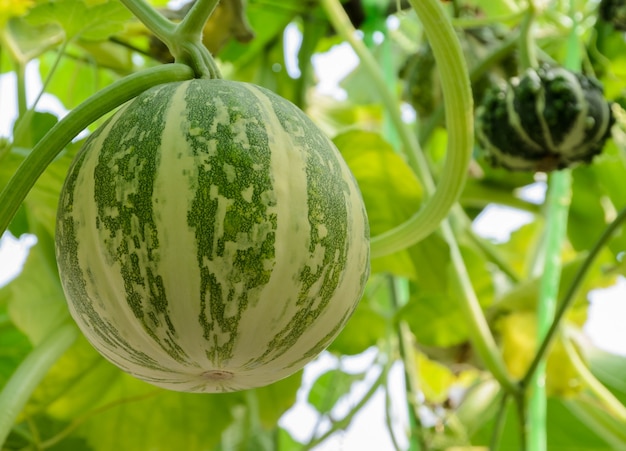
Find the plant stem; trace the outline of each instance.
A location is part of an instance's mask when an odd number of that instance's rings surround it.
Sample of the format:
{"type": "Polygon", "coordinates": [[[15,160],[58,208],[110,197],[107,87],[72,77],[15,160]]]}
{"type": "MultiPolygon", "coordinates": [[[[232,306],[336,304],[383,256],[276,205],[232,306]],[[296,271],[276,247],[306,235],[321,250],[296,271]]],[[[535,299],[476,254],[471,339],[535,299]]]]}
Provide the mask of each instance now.
{"type": "Polygon", "coordinates": [[[532,32],[536,11],[533,0],[527,0],[527,8],[521,27],[520,42],[520,61],[523,69],[525,69],[538,67],[538,62],[536,54],[534,37],[532,32]]]}
{"type": "Polygon", "coordinates": [[[428,35],[440,72],[446,110],[447,125],[449,130],[447,155],[440,183],[436,189],[425,158],[413,132],[403,121],[396,96],[390,90],[376,61],[363,42],[357,38],[349,19],[338,0],[320,0],[335,30],[351,45],[371,79],[391,120],[396,128],[409,163],[416,173],[428,198],[425,205],[405,223],[385,233],[372,238],[371,245],[371,256],[375,258],[401,250],[428,236],[438,227],[460,195],[466,179],[473,143],[473,121],[472,100],[465,61],[457,38],[442,8],[437,0],[410,1],[421,20],[428,35]]]}
{"type": "Polygon", "coordinates": [[[506,421],[506,417],[508,404],[509,400],[509,393],[503,393],[498,408],[498,412],[497,412],[493,430],[490,441],[489,450],[494,451],[498,449],[506,421]]]}
{"type": "Polygon", "coordinates": [[[16,78],[17,106],[18,116],[21,117],[25,114],[28,109],[27,103],[26,82],[26,65],[21,62],[16,62],[16,78]]]}
{"type": "Polygon", "coordinates": [[[6,440],[17,417],[22,410],[32,393],[53,365],[65,352],[71,346],[78,335],[78,331],[73,323],[66,323],[55,331],[35,348],[31,352],[22,362],[12,375],[0,394],[0,447],[6,440]]]}
{"type": "MultiPolygon", "coordinates": [[[[54,72],[58,66],[69,43],[68,40],[64,40],[58,50],[57,55],[48,75],[45,80],[41,89],[32,105],[28,108],[25,104],[26,110],[22,113],[20,113],[19,119],[16,124],[13,135],[13,144],[22,145],[25,143],[26,134],[30,132],[30,126],[36,108],[52,78],[54,72]]],[[[29,138],[25,145],[31,147],[36,143],[32,143],[30,137],[29,138]]]]}
{"type": "MultiPolygon", "coordinates": [[[[407,402],[409,422],[409,429],[411,432],[409,439],[409,451],[416,451],[428,449],[423,432],[423,426],[420,419],[418,402],[419,396],[419,380],[416,369],[416,359],[411,338],[412,334],[405,321],[399,321],[396,327],[397,331],[398,346],[403,366],[405,383],[407,395],[407,402]]],[[[397,277],[389,276],[391,302],[396,313],[407,302],[401,294],[401,281],[397,277]]]]}
{"type": "Polygon", "coordinates": [[[202,34],[204,26],[220,0],[197,0],[180,23],[175,24],[163,16],[144,0],[121,0],[124,5],[158,38],[167,46],[177,63],[186,64],[193,68],[197,77],[206,78],[220,78],[221,75],[216,63],[207,49],[202,43],[202,34]]]}
{"type": "Polygon", "coordinates": [[[194,39],[201,37],[203,29],[208,19],[211,15],[219,2],[219,0],[196,0],[196,1],[181,22],[176,26],[175,34],[183,38],[194,39]]]}
{"type": "MultiPolygon", "coordinates": [[[[499,46],[486,55],[469,73],[470,82],[475,83],[496,64],[512,52],[515,48],[519,41],[519,32],[512,31],[508,37],[501,42],[499,46]]],[[[420,126],[419,137],[420,144],[424,145],[428,140],[438,125],[441,123],[444,116],[444,107],[440,105],[437,109],[424,124],[420,126]]]]}
{"type": "Polygon", "coordinates": [[[372,384],[370,388],[345,416],[339,420],[333,421],[330,429],[322,435],[314,438],[301,449],[304,451],[311,450],[338,431],[346,428],[350,423],[356,414],[360,412],[361,410],[374,395],[384,382],[387,376],[386,368],[383,368],[378,377],[372,384]]]}
{"type": "Polygon", "coordinates": [[[186,80],[193,77],[193,71],[188,66],[177,64],[167,64],[148,69],[141,72],[128,76],[100,91],[79,105],[53,127],[35,146],[18,168],[0,194],[0,235],[5,231],[20,205],[36,181],[50,163],[72,139],[93,122],[120,105],[153,86],[169,82],[186,80]]]}
{"type": "Polygon", "coordinates": [[[556,335],[560,324],[565,314],[574,301],[577,293],[584,280],[587,273],[600,252],[623,222],[626,221],[626,208],[624,208],[609,225],[595,244],[578,270],[564,297],[559,304],[550,327],[542,341],[536,354],[521,382],[522,386],[526,386],[533,376],[539,364],[545,355],[556,335]]]}
{"type": "MultiPolygon", "coordinates": [[[[486,366],[505,389],[511,393],[518,392],[518,387],[510,378],[472,286],[455,237],[445,218],[456,201],[464,185],[473,145],[473,120],[472,101],[467,70],[457,37],[450,25],[445,13],[437,0],[409,1],[417,12],[427,33],[440,70],[448,128],[448,152],[442,176],[438,188],[422,209],[407,222],[388,232],[372,239],[372,258],[381,256],[407,247],[425,237],[440,225],[445,239],[449,245],[455,278],[452,283],[457,284],[461,295],[460,306],[467,318],[472,343],[486,366]]],[[[414,134],[402,120],[396,100],[385,84],[381,70],[363,43],[355,37],[354,29],[338,0],[320,0],[332,24],[345,40],[351,44],[378,90],[384,105],[388,110],[400,136],[409,160],[416,170],[427,193],[432,193],[434,185],[426,160],[417,143],[414,134]]]]}
{"type": "Polygon", "coordinates": [[[448,221],[444,221],[441,226],[442,234],[450,249],[451,262],[454,269],[451,273],[452,278],[451,283],[457,284],[457,292],[460,296],[458,304],[467,322],[471,343],[484,364],[494,377],[508,393],[514,394],[518,392],[519,388],[509,375],[497,345],[491,332],[473,287],[459,247],[448,221]]]}
{"type": "Polygon", "coordinates": [[[567,356],[570,362],[575,369],[578,377],[582,380],[583,383],[612,415],[620,421],[626,424],[626,408],[592,373],[575,348],[571,338],[565,335],[561,341],[567,356]]]}
{"type": "MultiPolygon", "coordinates": [[[[547,221],[545,235],[545,254],[541,280],[537,314],[537,338],[539,342],[544,339],[555,316],[562,265],[561,260],[561,252],[567,229],[567,220],[571,196],[571,174],[568,169],[552,173],[549,184],[547,221]]],[[[546,420],[547,410],[545,384],[545,361],[541,360],[532,382],[532,388],[529,407],[529,449],[536,451],[542,451],[547,449],[547,443],[546,420]]]]}
{"type": "Polygon", "coordinates": [[[221,78],[221,74],[215,61],[206,47],[202,44],[202,35],[205,24],[219,2],[219,0],[197,0],[183,19],[176,27],[170,41],[166,43],[175,58],[176,62],[189,64],[196,72],[197,76],[205,78],[221,78]]]}

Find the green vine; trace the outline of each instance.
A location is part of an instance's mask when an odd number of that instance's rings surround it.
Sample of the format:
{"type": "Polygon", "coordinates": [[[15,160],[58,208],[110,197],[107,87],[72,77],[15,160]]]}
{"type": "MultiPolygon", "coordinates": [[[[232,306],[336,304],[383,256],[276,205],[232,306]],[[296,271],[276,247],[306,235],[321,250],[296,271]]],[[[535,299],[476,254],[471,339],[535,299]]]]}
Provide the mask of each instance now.
{"type": "Polygon", "coordinates": [[[187,80],[193,77],[193,71],[187,66],[179,64],[170,64],[156,67],[131,75],[111,85],[95,94],[73,110],[53,127],[35,146],[18,168],[0,194],[0,233],[4,232],[24,199],[39,177],[51,162],[71,140],[92,123],[115,108],[153,86],[168,82],[187,80]]]}
{"type": "Polygon", "coordinates": [[[371,239],[371,254],[374,259],[404,249],[426,237],[437,229],[459,197],[466,180],[473,144],[473,119],[472,100],[465,61],[457,38],[440,4],[436,0],[410,2],[420,17],[430,41],[440,72],[448,128],[455,131],[449,134],[447,156],[439,184],[436,188],[425,157],[413,132],[402,119],[396,96],[390,90],[377,62],[363,42],[357,38],[354,28],[338,0],[320,0],[330,21],[339,34],[352,46],[370,77],[398,133],[409,163],[416,173],[429,197],[425,205],[408,221],[389,231],[371,239]]]}
{"type": "Polygon", "coordinates": [[[217,65],[207,48],[201,43],[203,29],[208,19],[213,12],[219,0],[197,0],[182,21],[177,25],[163,16],[144,0],[121,0],[124,5],[158,38],[167,46],[177,63],[189,65],[194,71],[197,78],[221,78],[221,74],[217,65]]]}
{"type": "Polygon", "coordinates": [[[423,208],[404,224],[372,239],[372,257],[379,257],[405,248],[424,238],[441,226],[441,230],[450,248],[452,264],[455,269],[453,283],[457,285],[460,296],[459,305],[468,320],[469,333],[473,344],[484,363],[506,390],[512,393],[518,392],[518,387],[509,376],[472,285],[452,229],[445,219],[456,202],[464,185],[473,145],[473,120],[472,101],[467,70],[458,40],[441,5],[436,0],[420,1],[410,1],[422,22],[437,61],[440,73],[449,135],[446,162],[436,191],[424,154],[420,150],[414,134],[402,120],[399,111],[397,100],[387,87],[382,72],[363,42],[355,37],[354,29],[337,0],[322,0],[322,4],[335,28],[354,49],[372,80],[399,134],[409,161],[420,179],[426,192],[432,195],[423,208]]]}

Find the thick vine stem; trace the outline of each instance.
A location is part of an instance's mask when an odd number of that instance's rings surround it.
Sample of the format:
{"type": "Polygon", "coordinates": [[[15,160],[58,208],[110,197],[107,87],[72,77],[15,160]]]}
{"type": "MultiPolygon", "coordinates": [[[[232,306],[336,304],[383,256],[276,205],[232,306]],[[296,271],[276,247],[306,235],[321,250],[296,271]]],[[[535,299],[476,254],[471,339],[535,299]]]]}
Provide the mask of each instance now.
{"type": "Polygon", "coordinates": [[[0,448],[2,447],[14,424],[16,419],[28,400],[31,394],[53,365],[74,342],[78,335],[78,330],[73,323],[66,323],[50,335],[47,339],[42,341],[25,359],[11,376],[0,394],[0,448]]]}
{"type": "Polygon", "coordinates": [[[18,168],[0,194],[0,235],[5,231],[18,208],[39,177],[51,162],[71,140],[92,123],[115,108],[153,86],[164,83],[185,80],[193,78],[194,74],[191,68],[185,65],[177,64],[167,64],[148,69],[139,73],[130,75],[93,95],[73,110],[53,127],[35,146],[18,168]]]}
{"type": "Polygon", "coordinates": [[[197,0],[180,23],[176,24],[163,16],[144,0],[121,0],[124,5],[159,39],[166,45],[175,59],[176,63],[185,64],[191,67],[198,78],[221,78],[220,72],[215,61],[208,50],[202,43],[202,35],[205,24],[220,0],[197,0]]]}
{"type": "Polygon", "coordinates": [[[169,46],[173,36],[176,25],[162,15],[144,0],[120,0],[133,14],[137,18],[160,40],[169,46]]]}
{"type": "Polygon", "coordinates": [[[397,130],[409,162],[420,180],[428,197],[425,205],[405,223],[383,234],[373,237],[371,244],[371,254],[374,259],[406,248],[431,234],[447,216],[451,207],[459,197],[465,183],[473,144],[473,105],[467,69],[459,41],[442,8],[437,0],[410,1],[422,22],[435,56],[440,73],[446,111],[446,119],[449,132],[447,156],[439,184],[436,188],[425,157],[412,130],[403,122],[398,105],[398,100],[388,87],[375,59],[361,40],[356,37],[355,31],[338,0],[320,0],[335,30],[353,47],[372,80],[391,119],[397,130]]]}

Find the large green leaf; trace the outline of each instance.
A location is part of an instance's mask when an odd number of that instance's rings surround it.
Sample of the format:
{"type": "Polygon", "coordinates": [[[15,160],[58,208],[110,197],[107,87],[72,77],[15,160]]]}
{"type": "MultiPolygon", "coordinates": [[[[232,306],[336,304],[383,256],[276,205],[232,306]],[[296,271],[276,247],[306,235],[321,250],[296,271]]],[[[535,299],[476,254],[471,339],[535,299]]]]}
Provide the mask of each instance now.
{"type": "Polygon", "coordinates": [[[49,49],[59,44],[63,39],[63,32],[56,26],[48,22],[37,25],[30,24],[23,18],[13,18],[8,23],[5,29],[5,33],[4,38],[11,47],[12,52],[17,60],[24,64],[30,61],[49,49]]]}
{"type": "MultiPolygon", "coordinates": [[[[549,398],[547,408],[547,446],[550,451],[611,451],[624,448],[615,448],[595,431],[590,425],[573,414],[568,406],[569,401],[564,401],[557,398],[549,398]]],[[[497,451],[508,451],[520,449],[520,434],[515,405],[510,401],[506,414],[505,422],[499,446],[494,449],[497,451]]],[[[473,446],[489,446],[492,436],[495,416],[476,432],[470,439],[473,446]]]]}
{"type": "Polygon", "coordinates": [[[350,355],[358,354],[379,343],[380,338],[383,337],[388,326],[387,321],[380,312],[374,309],[369,298],[365,297],[361,301],[353,314],[344,328],[330,346],[329,350],[334,353],[350,355]]]}
{"type": "Polygon", "coordinates": [[[8,285],[12,296],[8,305],[8,312],[14,324],[36,345],[46,338],[52,331],[68,318],[69,314],[56,268],[52,236],[42,228],[38,235],[38,242],[31,249],[21,274],[8,285]]]}
{"type": "MultiPolygon", "coordinates": [[[[334,142],[346,160],[360,187],[368,213],[371,235],[376,236],[404,222],[420,208],[422,191],[417,179],[404,160],[394,152],[390,144],[377,133],[361,131],[350,131],[336,136],[334,142]]],[[[402,251],[389,256],[372,260],[372,272],[388,272],[411,278],[416,276],[415,262],[407,251],[402,251]]]]}
{"type": "Polygon", "coordinates": [[[580,167],[573,171],[572,198],[569,212],[568,231],[568,236],[570,241],[576,250],[583,250],[590,249],[601,235],[607,224],[605,219],[606,213],[602,203],[602,198],[606,195],[599,182],[599,178],[595,175],[593,171],[585,167],[580,167]]]}
{"type": "Polygon", "coordinates": [[[80,36],[85,39],[94,40],[102,40],[123,29],[124,24],[131,16],[129,11],[119,2],[104,2],[90,6],[82,0],[57,0],[59,1],[40,3],[31,10],[26,18],[31,23],[37,25],[56,23],[62,28],[66,35],[66,39],[70,40],[80,36]]]}
{"type": "Polygon", "coordinates": [[[93,60],[81,60],[66,58],[62,59],[59,64],[55,66],[55,55],[50,54],[40,60],[40,71],[43,79],[47,78],[51,69],[54,69],[54,73],[47,87],[47,93],[54,95],[61,101],[66,108],[71,109],[77,106],[100,89],[104,88],[113,82],[118,78],[109,70],[102,70],[95,64],[93,60]]]}

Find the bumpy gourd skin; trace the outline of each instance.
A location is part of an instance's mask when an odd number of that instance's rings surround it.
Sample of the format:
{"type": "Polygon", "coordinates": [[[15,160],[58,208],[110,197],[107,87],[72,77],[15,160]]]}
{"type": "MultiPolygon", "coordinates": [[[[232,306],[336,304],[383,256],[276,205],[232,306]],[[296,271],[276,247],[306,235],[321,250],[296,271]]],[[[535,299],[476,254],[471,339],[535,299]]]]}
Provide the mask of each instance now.
{"type": "Polygon", "coordinates": [[[549,171],[569,167],[579,163],[588,163],[601,152],[614,121],[610,105],[604,97],[602,86],[594,79],[560,68],[543,66],[537,69],[531,69],[501,85],[495,87],[488,91],[477,111],[477,136],[487,160],[493,165],[516,171],[549,171]]]}

